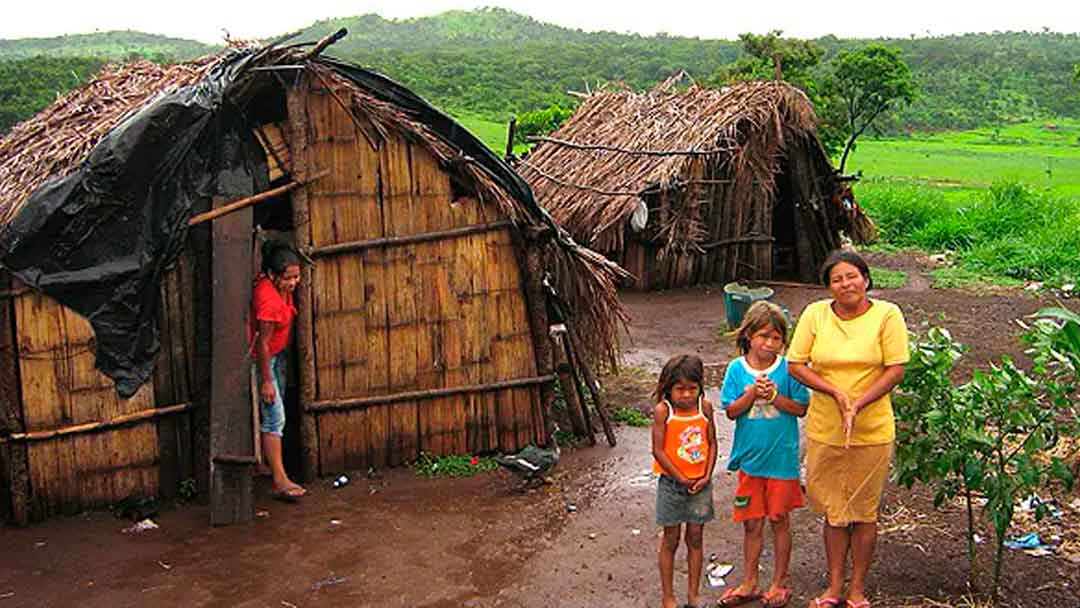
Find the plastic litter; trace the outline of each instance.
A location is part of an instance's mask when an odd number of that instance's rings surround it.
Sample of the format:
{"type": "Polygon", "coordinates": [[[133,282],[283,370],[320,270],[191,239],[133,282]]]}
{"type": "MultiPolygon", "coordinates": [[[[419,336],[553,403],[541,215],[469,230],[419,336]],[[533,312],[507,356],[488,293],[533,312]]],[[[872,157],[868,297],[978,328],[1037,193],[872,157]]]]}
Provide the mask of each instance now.
{"type": "Polygon", "coordinates": [[[131,526],[122,530],[123,533],[140,533],[149,530],[158,529],[160,526],[150,519],[144,519],[137,522],[131,526]]]}
{"type": "Polygon", "coordinates": [[[325,587],[341,584],[347,580],[346,576],[332,575],[329,578],[323,579],[312,584],[312,591],[317,591],[325,587]]]}
{"type": "Polygon", "coordinates": [[[1046,546],[1036,532],[1030,532],[1025,534],[1014,536],[1009,538],[1003,543],[1005,547],[1012,549],[1034,549],[1046,546]]]}
{"type": "Polygon", "coordinates": [[[567,512],[572,513],[578,512],[577,511],[577,506],[573,503],[567,503],[566,508],[567,512]]]}
{"type": "Polygon", "coordinates": [[[332,487],[336,489],[343,487],[349,483],[349,477],[343,474],[337,477],[332,483],[332,487]]]}
{"type": "Polygon", "coordinates": [[[711,563],[707,570],[707,576],[706,578],[707,586],[714,589],[726,586],[725,577],[734,570],[734,566],[729,563],[711,563]]]}
{"type": "Polygon", "coordinates": [[[641,530],[636,528],[631,530],[631,534],[634,536],[636,536],[640,535],[641,531],[639,531],[641,530]]]}

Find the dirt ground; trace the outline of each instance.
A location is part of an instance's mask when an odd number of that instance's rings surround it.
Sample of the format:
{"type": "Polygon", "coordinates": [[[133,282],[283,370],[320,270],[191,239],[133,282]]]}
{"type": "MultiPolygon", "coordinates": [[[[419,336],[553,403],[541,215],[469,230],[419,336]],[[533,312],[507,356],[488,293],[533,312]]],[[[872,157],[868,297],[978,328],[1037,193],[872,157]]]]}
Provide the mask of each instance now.
{"type": "MultiPolygon", "coordinates": [[[[419,478],[407,469],[383,471],[371,478],[358,474],[341,490],[317,483],[300,506],[270,501],[263,486],[257,504],[259,516],[252,524],[210,529],[205,506],[169,507],[156,519],[161,528],[140,533],[121,533],[131,523],[102,512],[57,519],[23,529],[0,528],[0,606],[229,606],[285,608],[315,606],[516,607],[657,606],[659,597],[655,560],[657,530],[652,522],[655,480],[649,475],[648,429],[619,427],[617,447],[581,447],[566,451],[551,485],[528,493],[515,492],[513,481],[500,471],[457,480],[419,478]]],[[[955,507],[936,512],[923,492],[889,487],[883,511],[877,554],[869,585],[876,606],[984,606],[967,600],[963,514],[955,507]]],[[[605,380],[611,404],[646,408],[654,370],[672,353],[689,351],[702,355],[715,379],[733,354],[731,341],[718,331],[723,322],[722,296],[718,285],[659,293],[626,293],[624,299],[632,315],[622,372],[605,380]]],[[[905,287],[874,294],[900,304],[912,328],[929,319],[949,327],[972,350],[961,372],[1006,353],[1022,358],[1015,321],[1050,301],[1018,290],[982,292],[931,289],[924,274],[928,263],[915,255],[874,255],[873,264],[907,270],[913,276],[905,287]]],[[[1080,566],[1062,556],[1034,557],[1010,550],[1004,572],[1005,607],[1080,607],[1080,566]]],[[[795,513],[791,586],[797,591],[791,605],[803,606],[824,583],[824,562],[818,517],[806,510],[795,513]]],[[[729,583],[740,577],[741,530],[724,519],[735,480],[723,471],[717,477],[715,496],[721,518],[706,527],[706,554],[737,565],[729,583]]],[[[1060,519],[1040,524],[1040,529],[1080,548],[1080,503],[1067,504],[1060,519]]],[[[795,313],[826,293],[817,289],[781,287],[773,299],[795,313]]],[[[732,427],[722,420],[719,430],[721,455],[729,448],[732,427]]],[[[676,585],[685,594],[685,561],[680,550],[676,585]]],[[[771,552],[766,546],[762,578],[769,575],[771,552]]],[[[983,544],[984,571],[989,571],[990,550],[983,544]]]]}

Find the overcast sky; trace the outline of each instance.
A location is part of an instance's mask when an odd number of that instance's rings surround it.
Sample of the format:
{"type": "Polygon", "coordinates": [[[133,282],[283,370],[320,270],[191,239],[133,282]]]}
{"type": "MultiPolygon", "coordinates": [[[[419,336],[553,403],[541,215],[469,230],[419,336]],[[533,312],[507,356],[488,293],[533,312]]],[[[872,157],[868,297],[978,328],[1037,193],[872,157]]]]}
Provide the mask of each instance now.
{"type": "Polygon", "coordinates": [[[375,13],[391,19],[425,16],[452,9],[470,9],[482,6],[500,6],[555,24],[582,29],[640,33],[646,35],[664,32],[675,35],[733,39],[741,32],[761,32],[779,28],[792,37],[813,37],[830,34],[842,37],[919,36],[1003,30],[1080,32],[1080,0],[973,1],[969,0],[774,0],[770,2],[740,0],[631,2],[599,0],[545,0],[537,3],[515,0],[486,0],[479,2],[447,0],[304,0],[277,2],[246,0],[63,0],[51,2],[8,0],[0,18],[0,38],[37,37],[120,29],[127,29],[220,43],[226,30],[235,38],[263,38],[299,29],[319,19],[375,13]]]}

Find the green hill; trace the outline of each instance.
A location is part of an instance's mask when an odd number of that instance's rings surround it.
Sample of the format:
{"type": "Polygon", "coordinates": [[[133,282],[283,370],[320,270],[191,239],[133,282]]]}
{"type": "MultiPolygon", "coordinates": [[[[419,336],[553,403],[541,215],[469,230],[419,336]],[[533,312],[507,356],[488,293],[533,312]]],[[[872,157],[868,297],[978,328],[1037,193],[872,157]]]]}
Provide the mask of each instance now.
{"type": "MultiPolygon", "coordinates": [[[[571,102],[565,91],[596,87],[603,82],[622,81],[637,89],[648,87],[682,68],[700,81],[711,77],[721,65],[734,61],[741,52],[738,42],[661,35],[645,36],[608,32],[590,32],[548,24],[501,8],[452,11],[429,17],[388,20],[373,14],[316,22],[301,32],[300,40],[314,40],[343,26],[350,30],[347,37],[333,46],[327,53],[385,72],[449,112],[503,123],[511,114],[571,102]]],[[[1080,34],[997,32],[929,38],[896,39],[883,41],[901,48],[921,87],[921,97],[911,107],[884,118],[879,125],[884,133],[968,128],[1066,116],[1080,116],[1080,84],[1072,80],[1072,65],[1080,61],[1080,34]]],[[[108,32],[46,39],[0,40],[0,130],[38,110],[26,100],[50,98],[72,86],[75,79],[43,63],[56,78],[30,78],[43,94],[12,96],[14,86],[7,75],[32,70],[33,57],[91,57],[115,60],[141,56],[163,61],[187,58],[214,50],[200,43],[135,32],[108,32]],[[23,59],[18,69],[2,69],[4,60],[23,59]]],[[[838,50],[865,44],[870,40],[845,40],[829,36],[814,41],[826,50],[826,61],[838,50]]]]}
{"type": "Polygon", "coordinates": [[[133,31],[109,31],[87,34],[76,34],[47,38],[30,38],[10,40],[0,40],[0,60],[9,60],[43,56],[48,57],[92,57],[109,60],[125,60],[135,58],[145,58],[162,61],[191,59],[212,51],[216,48],[199,42],[133,31]]]}

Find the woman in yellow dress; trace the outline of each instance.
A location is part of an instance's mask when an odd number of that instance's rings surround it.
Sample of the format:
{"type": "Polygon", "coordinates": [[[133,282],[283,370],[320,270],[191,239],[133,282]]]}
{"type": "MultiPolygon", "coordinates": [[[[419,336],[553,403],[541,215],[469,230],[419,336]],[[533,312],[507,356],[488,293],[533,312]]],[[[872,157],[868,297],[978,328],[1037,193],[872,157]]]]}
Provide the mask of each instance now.
{"type": "Polygon", "coordinates": [[[866,296],[872,285],[869,268],[861,257],[850,251],[833,252],[823,265],[822,278],[833,298],[809,304],[800,317],[787,355],[791,375],[813,390],[806,418],[806,490],[810,508],[825,515],[824,540],[829,575],[827,589],[809,603],[812,608],[843,606],[850,608],[869,608],[864,587],[876,540],[878,507],[892,458],[895,428],[890,392],[902,380],[908,356],[907,330],[901,310],[894,304],[866,296]],[[852,573],[846,596],[844,592],[844,568],[849,550],[852,556],[852,573]]]}

